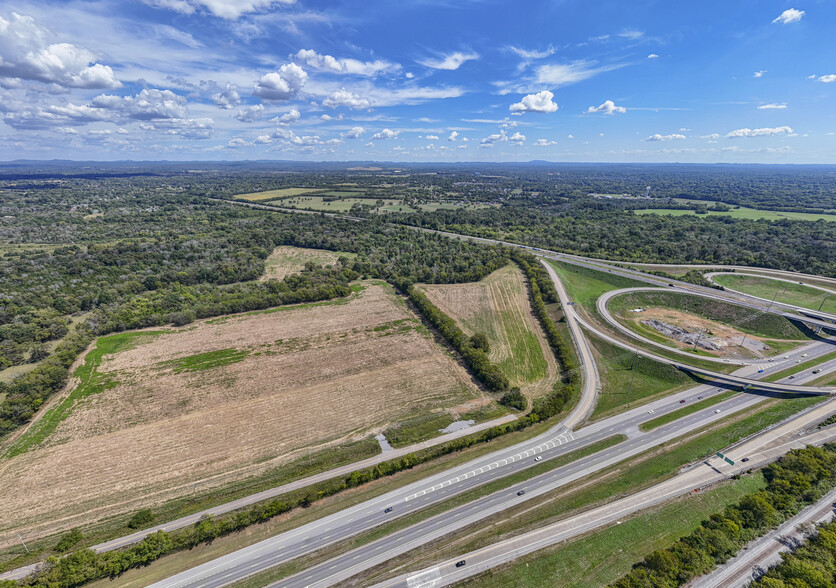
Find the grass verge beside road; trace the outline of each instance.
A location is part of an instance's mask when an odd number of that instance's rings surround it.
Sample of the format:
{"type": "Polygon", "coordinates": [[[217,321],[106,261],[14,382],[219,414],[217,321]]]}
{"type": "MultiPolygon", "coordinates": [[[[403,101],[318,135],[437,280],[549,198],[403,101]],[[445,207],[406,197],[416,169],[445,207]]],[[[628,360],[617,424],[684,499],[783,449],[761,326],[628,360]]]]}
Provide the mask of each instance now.
{"type": "Polygon", "coordinates": [[[597,420],[610,416],[636,405],[645,403],[695,384],[695,380],[675,368],[635,354],[611,344],[591,334],[587,334],[587,338],[593,348],[602,382],[601,394],[591,418],[597,420]]]}
{"type": "Polygon", "coordinates": [[[631,566],[653,551],[667,546],[680,537],[694,530],[705,518],[736,502],[745,495],[760,490],[765,484],[762,475],[757,474],[730,481],[706,492],[691,494],[659,507],[643,512],[616,525],[593,532],[570,543],[529,555],[512,563],[479,575],[458,585],[472,587],[523,587],[584,588],[588,586],[606,586],[630,570],[631,566]]]}

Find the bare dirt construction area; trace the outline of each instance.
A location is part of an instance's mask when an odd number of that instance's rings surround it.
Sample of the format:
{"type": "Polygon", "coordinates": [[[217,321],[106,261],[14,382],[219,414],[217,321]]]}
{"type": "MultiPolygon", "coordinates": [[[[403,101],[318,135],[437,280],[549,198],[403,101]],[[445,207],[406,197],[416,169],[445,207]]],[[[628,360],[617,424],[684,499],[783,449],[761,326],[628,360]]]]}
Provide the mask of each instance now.
{"type": "Polygon", "coordinates": [[[198,481],[202,490],[263,472],[307,451],[374,434],[394,422],[441,408],[460,406],[480,396],[466,371],[451,358],[387,284],[365,281],[363,290],[343,300],[224,317],[137,338],[135,345],[102,357],[98,370],[114,384],[79,401],[49,437],[26,452],[0,462],[0,546],[14,542],[19,531],[32,538],[109,517],[121,515],[190,493],[198,481]]]}
{"type": "Polygon", "coordinates": [[[326,250],[301,248],[290,246],[279,246],[265,259],[265,274],[261,277],[262,281],[270,279],[283,280],[286,276],[298,273],[304,268],[306,263],[311,262],[320,266],[334,266],[340,256],[355,257],[354,253],[345,253],[326,250]]]}
{"type": "Polygon", "coordinates": [[[522,272],[515,265],[509,265],[494,272],[480,282],[448,285],[419,285],[420,289],[442,310],[453,318],[469,336],[481,331],[487,336],[490,346],[489,358],[501,368],[513,386],[519,386],[527,396],[534,397],[549,392],[557,376],[557,365],[540,326],[532,313],[522,272]]]}
{"type": "Polygon", "coordinates": [[[756,357],[765,357],[774,354],[771,344],[772,340],[744,333],[732,327],[691,314],[667,308],[643,308],[629,311],[626,320],[633,323],[637,331],[649,331],[674,343],[678,347],[684,349],[693,348],[695,344],[705,351],[715,356],[732,358],[749,357],[741,354],[741,342],[750,354],[756,357]],[[663,328],[667,326],[673,329],[663,328]]]}

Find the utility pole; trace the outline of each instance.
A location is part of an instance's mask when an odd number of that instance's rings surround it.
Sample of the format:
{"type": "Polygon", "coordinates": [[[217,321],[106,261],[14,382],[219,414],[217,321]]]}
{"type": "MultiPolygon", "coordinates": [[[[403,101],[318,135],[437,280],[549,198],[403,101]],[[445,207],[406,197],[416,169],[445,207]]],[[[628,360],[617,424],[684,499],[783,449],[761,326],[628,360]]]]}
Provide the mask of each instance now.
{"type": "Polygon", "coordinates": [[[697,340],[695,341],[693,351],[696,352],[697,346],[699,342],[700,342],[704,333],[703,331],[699,331],[699,334],[697,340]]]}
{"type": "Polygon", "coordinates": [[[629,396],[635,377],[636,373],[635,368],[636,363],[639,357],[637,352],[636,352],[633,363],[631,367],[631,371],[633,372],[630,383],[627,390],[626,394],[629,396]]]}
{"type": "Polygon", "coordinates": [[[819,308],[818,311],[821,311],[825,302],[827,299],[829,295],[829,292],[826,292],[824,298],[821,303],[819,308]]]}
{"type": "MultiPolygon", "coordinates": [[[[767,309],[767,313],[770,310],[772,305],[776,299],[779,294],[779,291],[777,288],[776,292],[771,301],[767,309]]],[[[790,282],[786,282],[782,290],[781,288],[780,291],[781,294],[786,289],[789,283],[790,282]]]]}
{"type": "Polygon", "coordinates": [[[22,538],[20,533],[17,534],[18,538],[28,554],[30,553],[30,552],[28,548],[22,538]]]}

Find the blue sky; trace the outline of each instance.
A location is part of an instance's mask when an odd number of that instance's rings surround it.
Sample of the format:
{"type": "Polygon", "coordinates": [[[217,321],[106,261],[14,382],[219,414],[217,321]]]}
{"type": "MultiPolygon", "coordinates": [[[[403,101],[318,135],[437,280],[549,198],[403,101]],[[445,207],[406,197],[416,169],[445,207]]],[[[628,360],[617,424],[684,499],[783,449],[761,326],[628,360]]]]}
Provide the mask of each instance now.
{"type": "Polygon", "coordinates": [[[0,160],[24,158],[217,160],[256,159],[427,161],[529,161],[836,163],[836,4],[830,0],[701,2],[613,1],[367,0],[363,2],[312,0],[111,0],[30,2],[23,0],[0,10],[0,160]]]}

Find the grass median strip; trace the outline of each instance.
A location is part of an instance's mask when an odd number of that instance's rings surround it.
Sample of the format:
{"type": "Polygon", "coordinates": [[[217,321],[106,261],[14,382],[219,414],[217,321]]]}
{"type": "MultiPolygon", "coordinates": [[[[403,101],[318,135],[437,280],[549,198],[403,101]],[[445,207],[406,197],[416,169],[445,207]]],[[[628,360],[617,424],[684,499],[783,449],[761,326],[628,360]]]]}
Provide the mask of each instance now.
{"type": "Polygon", "coordinates": [[[685,406],[677,410],[653,419],[641,424],[638,428],[642,431],[649,431],[677,420],[691,414],[720,403],[740,393],[738,390],[730,390],[717,395],[685,406]]]}
{"type": "Polygon", "coordinates": [[[736,502],[745,495],[758,491],[765,485],[762,474],[758,474],[731,481],[706,492],[690,495],[624,520],[620,524],[601,529],[572,542],[529,555],[497,569],[479,575],[459,585],[471,587],[507,587],[550,586],[554,588],[580,588],[590,586],[606,586],[628,572],[633,564],[655,550],[666,547],[678,538],[696,528],[702,520],[736,502]]]}
{"type": "Polygon", "coordinates": [[[809,369],[813,369],[818,365],[830,360],[836,358],[836,351],[817,357],[798,364],[796,364],[790,367],[769,375],[762,379],[763,381],[770,382],[774,382],[789,376],[794,375],[809,369]]]}

